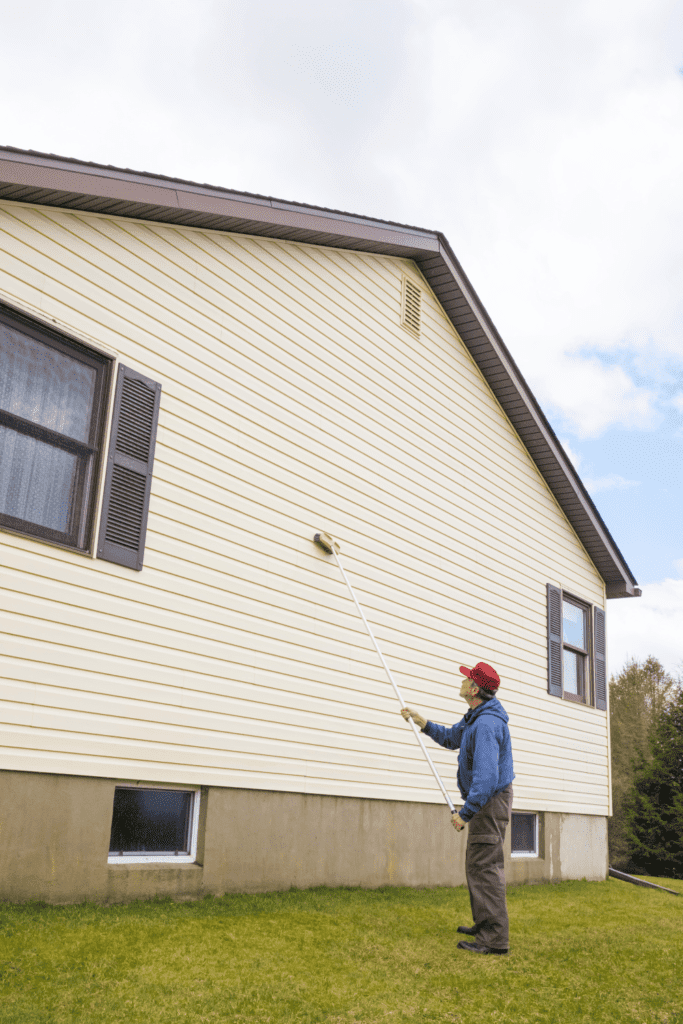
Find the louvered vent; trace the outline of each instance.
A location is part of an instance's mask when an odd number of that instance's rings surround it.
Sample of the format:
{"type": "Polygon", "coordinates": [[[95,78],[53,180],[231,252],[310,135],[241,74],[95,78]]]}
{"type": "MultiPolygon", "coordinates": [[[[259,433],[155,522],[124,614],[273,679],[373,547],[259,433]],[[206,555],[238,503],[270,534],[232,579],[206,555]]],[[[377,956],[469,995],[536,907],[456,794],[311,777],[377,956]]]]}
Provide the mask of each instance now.
{"type": "Polygon", "coordinates": [[[121,399],[121,409],[116,450],[148,463],[156,394],[140,380],[125,378],[123,385],[121,399]]]}
{"type": "Polygon", "coordinates": [[[409,278],[404,277],[403,282],[402,325],[413,334],[417,336],[420,332],[421,306],[421,291],[409,278]]]}
{"type": "Polygon", "coordinates": [[[139,549],[142,532],[145,504],[146,476],[118,465],[114,465],[112,473],[109,509],[106,527],[105,540],[135,551],[139,549]]]}

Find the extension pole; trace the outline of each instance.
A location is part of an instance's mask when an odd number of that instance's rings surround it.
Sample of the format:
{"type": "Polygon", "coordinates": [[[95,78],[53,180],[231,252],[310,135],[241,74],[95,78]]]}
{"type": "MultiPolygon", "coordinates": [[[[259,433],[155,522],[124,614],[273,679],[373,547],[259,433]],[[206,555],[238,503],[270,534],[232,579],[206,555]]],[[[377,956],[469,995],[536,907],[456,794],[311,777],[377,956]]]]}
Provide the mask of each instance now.
{"type": "MultiPolygon", "coordinates": [[[[343,578],[379,657],[402,708],[406,706],[388,665],[383,655],[344,569],[339,556],[340,545],[329,534],[319,533],[314,536],[314,541],[329,554],[334,556],[343,578]]],[[[420,731],[411,717],[408,721],[422,750],[437,783],[452,814],[455,813],[455,807],[449,795],[425,745],[420,731]]]]}

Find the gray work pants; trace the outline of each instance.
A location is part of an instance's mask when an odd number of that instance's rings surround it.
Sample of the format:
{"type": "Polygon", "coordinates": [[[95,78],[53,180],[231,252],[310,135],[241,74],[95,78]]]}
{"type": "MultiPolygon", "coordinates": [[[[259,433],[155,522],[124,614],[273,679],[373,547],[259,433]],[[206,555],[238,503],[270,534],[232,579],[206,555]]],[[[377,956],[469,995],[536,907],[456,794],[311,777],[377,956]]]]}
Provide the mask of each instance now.
{"type": "Polygon", "coordinates": [[[510,817],[513,794],[511,783],[490,799],[469,821],[466,854],[466,875],[476,935],[473,939],[477,944],[498,949],[507,949],[509,942],[509,926],[506,899],[503,846],[506,830],[510,817]]]}

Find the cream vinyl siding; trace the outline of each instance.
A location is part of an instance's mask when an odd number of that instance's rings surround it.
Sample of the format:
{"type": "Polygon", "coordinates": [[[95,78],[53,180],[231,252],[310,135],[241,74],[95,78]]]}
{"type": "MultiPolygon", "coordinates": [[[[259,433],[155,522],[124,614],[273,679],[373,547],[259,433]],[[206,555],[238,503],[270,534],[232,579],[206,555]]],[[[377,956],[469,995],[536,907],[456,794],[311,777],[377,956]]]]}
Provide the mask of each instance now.
{"type": "MultiPolygon", "coordinates": [[[[141,573],[1,532],[2,768],[158,781],[435,802],[443,800],[409,730],[335,564],[311,542],[318,529],[330,532],[342,543],[342,558],[407,702],[448,725],[461,717],[458,665],[485,660],[502,676],[501,699],[509,714],[515,763],[515,808],[608,814],[607,714],[547,695],[546,582],[604,608],[603,582],[474,363],[413,263],[396,258],[16,204],[0,205],[0,296],[84,339],[97,339],[123,362],[163,384],[144,567],[141,573]],[[422,290],[421,338],[400,327],[401,278],[407,274],[422,290]]],[[[456,804],[456,753],[429,746],[456,804]]]]}

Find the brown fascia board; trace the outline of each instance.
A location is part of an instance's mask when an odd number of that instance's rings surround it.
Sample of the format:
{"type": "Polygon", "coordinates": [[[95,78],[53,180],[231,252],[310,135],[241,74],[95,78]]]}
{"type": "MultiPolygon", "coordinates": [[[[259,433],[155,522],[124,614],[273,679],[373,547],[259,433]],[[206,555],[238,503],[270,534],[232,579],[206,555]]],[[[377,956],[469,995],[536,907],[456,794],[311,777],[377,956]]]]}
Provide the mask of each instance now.
{"type": "Polygon", "coordinates": [[[608,598],[641,596],[636,581],[574,468],[442,233],[367,217],[140,172],[0,146],[0,199],[220,230],[404,257],[414,261],[435,293],[587,551],[605,581],[608,598]]]}
{"type": "Polygon", "coordinates": [[[435,232],[335,211],[148,174],[81,162],[65,158],[0,147],[0,196],[24,202],[36,201],[31,197],[41,191],[43,204],[97,212],[105,208],[116,215],[176,223],[191,223],[202,228],[211,219],[213,229],[236,231],[236,224],[249,226],[247,233],[282,238],[297,234],[310,243],[319,237],[338,239],[334,247],[357,248],[410,256],[416,248],[438,252],[439,244],[435,232]]]}

